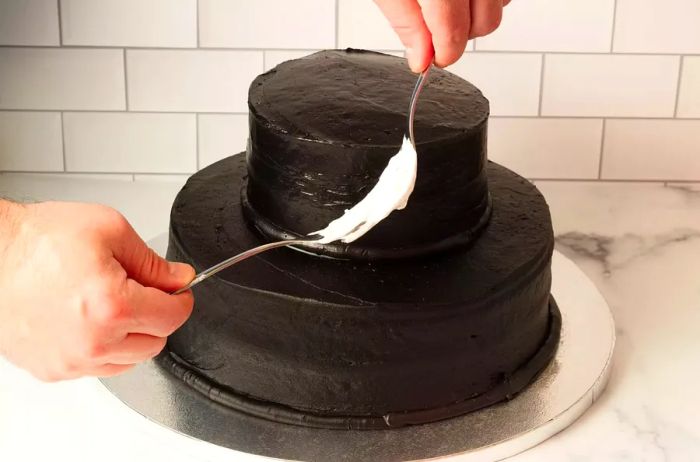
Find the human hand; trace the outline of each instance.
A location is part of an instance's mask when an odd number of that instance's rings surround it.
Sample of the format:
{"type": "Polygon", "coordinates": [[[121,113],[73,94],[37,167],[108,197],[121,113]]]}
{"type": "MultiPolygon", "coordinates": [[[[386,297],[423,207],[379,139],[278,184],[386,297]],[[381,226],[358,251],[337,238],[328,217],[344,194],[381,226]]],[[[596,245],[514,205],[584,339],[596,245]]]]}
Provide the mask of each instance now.
{"type": "Polygon", "coordinates": [[[188,265],[166,262],[146,246],[123,216],[114,210],[104,206],[72,203],[45,203],[21,205],[0,201],[0,353],[41,380],[52,381],[88,376],[109,376],[124,372],[135,364],[158,354],[165,345],[166,337],[186,321],[192,311],[193,299],[190,291],[174,297],[167,294],[192,280],[195,271],[188,265]]]}
{"type": "Polygon", "coordinates": [[[429,66],[434,54],[434,64],[440,67],[445,67],[457,61],[464,52],[468,39],[483,36],[492,32],[500,25],[503,7],[511,1],[509,0],[375,0],[406,48],[406,55],[410,68],[415,72],[421,72],[429,66]]]}

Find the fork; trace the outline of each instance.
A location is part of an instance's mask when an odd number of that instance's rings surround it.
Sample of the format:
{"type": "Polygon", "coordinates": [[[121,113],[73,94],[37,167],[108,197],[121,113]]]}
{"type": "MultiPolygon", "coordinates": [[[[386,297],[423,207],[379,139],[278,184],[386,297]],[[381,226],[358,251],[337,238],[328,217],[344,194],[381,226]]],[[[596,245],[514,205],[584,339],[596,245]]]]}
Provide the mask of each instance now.
{"type": "MultiPolygon", "coordinates": [[[[264,244],[242,252],[198,273],[190,282],[181,288],[171,293],[173,295],[177,295],[189,290],[196,285],[222,271],[236,264],[249,258],[272,249],[283,247],[312,243],[317,239],[290,239],[264,244]]],[[[409,138],[415,149],[414,128],[414,123],[417,101],[423,87],[426,81],[430,69],[433,65],[429,65],[418,77],[410,99],[407,124],[407,129],[409,138]]]]}

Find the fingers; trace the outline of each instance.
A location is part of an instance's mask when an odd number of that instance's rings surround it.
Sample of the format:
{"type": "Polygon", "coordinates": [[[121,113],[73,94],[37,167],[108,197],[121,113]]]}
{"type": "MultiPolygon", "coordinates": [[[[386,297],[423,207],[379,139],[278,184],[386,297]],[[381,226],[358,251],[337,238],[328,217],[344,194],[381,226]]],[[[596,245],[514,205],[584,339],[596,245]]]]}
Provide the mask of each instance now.
{"type": "Polygon", "coordinates": [[[425,22],[432,36],[432,41],[435,53],[435,65],[442,67],[447,66],[457,61],[463,55],[470,33],[470,7],[469,0],[419,0],[425,22]]]}
{"type": "Polygon", "coordinates": [[[471,26],[469,34],[470,39],[487,35],[497,29],[501,22],[503,6],[507,4],[509,0],[471,0],[471,26]]]}
{"type": "Polygon", "coordinates": [[[106,364],[88,370],[82,375],[86,375],[98,377],[109,377],[117,375],[125,372],[129,370],[134,367],[134,364],[123,365],[119,364],[106,364]]]}
{"type": "Polygon", "coordinates": [[[165,338],[142,334],[133,333],[126,336],[124,340],[110,347],[105,357],[105,363],[116,365],[132,365],[152,358],[159,354],[165,346],[167,339],[165,338]]]}
{"type": "Polygon", "coordinates": [[[185,285],[193,279],[195,272],[191,266],[181,263],[171,263],[157,255],[155,251],[149,248],[138,235],[125,218],[115,211],[109,218],[110,237],[109,243],[114,257],[126,271],[129,277],[148,287],[154,287],[164,291],[171,292],[185,285]]]}
{"type": "Polygon", "coordinates": [[[127,302],[131,308],[133,326],[129,326],[129,332],[146,334],[157,337],[167,337],[183,324],[189,317],[192,311],[194,300],[191,292],[187,292],[174,296],[154,288],[144,287],[132,280],[127,280],[127,302]]]}
{"type": "Polygon", "coordinates": [[[412,72],[422,72],[430,65],[433,54],[433,47],[430,32],[423,18],[423,13],[417,0],[374,0],[389,21],[392,27],[398,35],[401,41],[406,48],[406,57],[412,72]]]}

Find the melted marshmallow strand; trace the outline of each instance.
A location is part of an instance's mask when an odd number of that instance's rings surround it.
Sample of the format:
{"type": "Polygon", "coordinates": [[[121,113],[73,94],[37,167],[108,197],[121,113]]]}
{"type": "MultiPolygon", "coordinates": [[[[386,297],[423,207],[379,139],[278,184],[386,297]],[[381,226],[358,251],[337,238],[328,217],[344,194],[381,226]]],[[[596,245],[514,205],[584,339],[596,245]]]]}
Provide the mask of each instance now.
{"type": "Polygon", "coordinates": [[[389,161],[373,189],[358,203],[347,211],[339,218],[333,221],[324,229],[309,234],[312,235],[320,235],[321,239],[315,242],[323,244],[334,242],[339,240],[345,243],[350,243],[361,237],[390,214],[394,210],[399,210],[404,208],[414,188],[417,169],[417,154],[414,147],[406,136],[399,151],[389,161]]]}

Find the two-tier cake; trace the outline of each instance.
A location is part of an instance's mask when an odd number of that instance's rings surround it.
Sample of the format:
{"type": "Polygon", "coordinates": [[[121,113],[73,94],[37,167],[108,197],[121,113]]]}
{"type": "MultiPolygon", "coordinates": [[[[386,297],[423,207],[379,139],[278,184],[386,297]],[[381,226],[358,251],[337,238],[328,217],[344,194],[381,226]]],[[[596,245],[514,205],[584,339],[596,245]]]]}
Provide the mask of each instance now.
{"type": "MultiPolygon", "coordinates": [[[[421,97],[415,124],[418,169],[416,187],[405,209],[395,212],[364,236],[351,244],[310,244],[298,249],[277,249],[248,260],[195,287],[195,309],[189,321],[171,337],[158,362],[213,402],[252,416],[288,424],[337,429],[383,429],[448,419],[510,398],[525,388],[553,357],[559,340],[560,314],[550,294],[553,235],[548,207],[534,185],[502,166],[486,161],[488,102],[477,88],[444,70],[435,70],[421,97]]],[[[371,189],[404,137],[407,104],[415,79],[402,59],[371,52],[350,50],[321,52],[282,64],[255,79],[249,91],[250,134],[246,155],[231,156],[193,175],[177,197],[172,209],[168,258],[192,264],[199,271],[243,250],[274,240],[303,236],[322,228],[360,200],[371,189]]]]}

